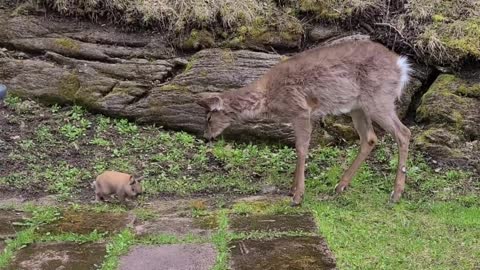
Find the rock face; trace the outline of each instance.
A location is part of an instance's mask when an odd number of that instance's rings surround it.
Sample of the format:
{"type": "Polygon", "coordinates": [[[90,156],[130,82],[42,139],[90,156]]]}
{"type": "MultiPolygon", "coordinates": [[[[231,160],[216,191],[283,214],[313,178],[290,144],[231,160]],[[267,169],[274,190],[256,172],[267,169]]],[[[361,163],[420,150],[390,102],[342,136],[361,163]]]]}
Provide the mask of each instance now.
{"type": "MultiPolygon", "coordinates": [[[[197,134],[202,134],[204,125],[204,113],[202,108],[194,103],[198,95],[207,92],[218,92],[241,87],[255,80],[283,58],[280,54],[248,51],[249,50],[205,49],[191,55],[178,57],[179,53],[170,48],[160,34],[148,33],[132,33],[108,26],[101,26],[80,21],[30,16],[11,16],[0,9],[0,45],[9,49],[0,54],[0,81],[6,84],[13,93],[28,98],[38,99],[47,103],[75,103],[111,116],[126,117],[142,122],[154,122],[171,129],[183,130],[197,134]]],[[[293,133],[289,124],[276,123],[266,119],[258,120],[235,124],[225,132],[225,136],[243,139],[259,138],[287,143],[293,143],[293,133]]],[[[348,117],[343,121],[338,116],[324,119],[325,129],[314,129],[316,142],[328,143],[343,138],[356,141],[357,136],[348,117]]],[[[412,97],[422,84],[418,79],[414,79],[399,103],[399,114],[405,116],[412,97]]],[[[312,33],[318,40],[331,37],[336,33],[317,26],[312,33]]]]}
{"type": "Polygon", "coordinates": [[[428,152],[433,156],[443,159],[455,161],[462,161],[475,164],[480,164],[480,145],[479,141],[480,137],[480,70],[470,71],[459,74],[444,74],[440,75],[422,98],[421,103],[417,110],[417,120],[426,124],[426,130],[421,133],[416,137],[415,142],[419,148],[428,152]]]}

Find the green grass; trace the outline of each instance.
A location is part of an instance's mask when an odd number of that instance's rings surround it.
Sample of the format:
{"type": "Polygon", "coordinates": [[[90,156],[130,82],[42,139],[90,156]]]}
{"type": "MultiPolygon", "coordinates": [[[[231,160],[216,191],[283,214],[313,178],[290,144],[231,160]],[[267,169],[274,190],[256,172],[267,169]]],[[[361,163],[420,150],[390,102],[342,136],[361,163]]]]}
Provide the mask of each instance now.
{"type": "MultiPolygon", "coordinates": [[[[326,238],[338,261],[339,269],[476,269],[480,255],[480,182],[474,173],[444,166],[440,172],[436,172],[419,153],[412,150],[408,162],[407,186],[402,201],[396,205],[388,204],[388,198],[393,186],[397,162],[397,151],[392,139],[388,136],[381,139],[370,157],[355,176],[349,189],[339,197],[334,194],[334,186],[358,152],[358,146],[340,147],[315,147],[310,150],[306,172],[306,198],[302,208],[289,207],[289,198],[272,202],[238,202],[225,210],[230,195],[255,195],[264,185],[273,185],[287,191],[292,180],[295,163],[295,151],[291,148],[275,145],[238,144],[221,140],[209,145],[184,132],[168,132],[151,125],[140,126],[131,121],[90,114],[80,107],[41,107],[30,104],[24,107],[22,100],[9,96],[6,103],[13,115],[7,121],[17,127],[23,121],[27,129],[18,142],[7,142],[6,158],[12,163],[20,165],[13,169],[7,168],[0,178],[0,186],[26,191],[46,191],[66,200],[75,200],[77,194],[87,193],[94,197],[89,185],[96,175],[109,168],[145,176],[144,185],[146,196],[139,201],[139,206],[132,211],[141,220],[154,220],[159,214],[140,207],[143,201],[168,195],[184,196],[215,195],[217,211],[213,212],[203,203],[192,205],[191,216],[197,218],[214,218],[218,224],[211,238],[189,235],[182,237],[163,234],[137,238],[129,228],[113,236],[92,232],[86,235],[65,234],[57,235],[36,235],[36,228],[62,217],[58,207],[39,207],[32,203],[24,209],[34,216],[25,222],[25,229],[7,243],[6,251],[0,254],[0,267],[7,265],[18,248],[33,242],[64,241],[82,243],[87,242],[108,241],[107,256],[101,269],[116,269],[119,257],[137,244],[214,243],[218,253],[214,270],[227,269],[229,262],[229,242],[234,239],[267,238],[304,234],[300,232],[277,233],[273,232],[232,233],[228,231],[228,215],[282,214],[312,212],[317,220],[320,234],[326,238]],[[79,136],[61,129],[67,125],[83,129],[79,136]],[[37,121],[34,115],[49,114],[48,120],[37,121]]],[[[81,203],[71,203],[72,211],[125,212],[126,208],[115,204],[101,204],[87,207],[81,203]]]]}
{"type": "Polygon", "coordinates": [[[385,197],[377,194],[358,194],[350,194],[348,205],[344,200],[321,202],[311,201],[308,206],[314,212],[318,222],[320,233],[325,236],[336,257],[340,269],[476,269],[480,252],[480,208],[466,208],[456,203],[437,202],[426,204],[418,204],[407,202],[403,202],[393,208],[383,204],[385,197]]]}
{"type": "Polygon", "coordinates": [[[229,253],[229,249],[228,244],[231,239],[231,235],[228,231],[228,222],[227,211],[220,211],[218,215],[218,219],[219,227],[218,231],[212,236],[212,240],[218,252],[215,264],[213,268],[215,270],[221,270],[228,269],[228,264],[230,256],[229,253]]]}
{"type": "Polygon", "coordinates": [[[113,238],[110,243],[108,243],[106,248],[107,250],[107,254],[105,260],[100,269],[105,270],[112,270],[117,269],[118,265],[118,260],[120,256],[127,252],[134,242],[134,235],[132,231],[128,229],[124,229],[124,230],[113,238]]]}

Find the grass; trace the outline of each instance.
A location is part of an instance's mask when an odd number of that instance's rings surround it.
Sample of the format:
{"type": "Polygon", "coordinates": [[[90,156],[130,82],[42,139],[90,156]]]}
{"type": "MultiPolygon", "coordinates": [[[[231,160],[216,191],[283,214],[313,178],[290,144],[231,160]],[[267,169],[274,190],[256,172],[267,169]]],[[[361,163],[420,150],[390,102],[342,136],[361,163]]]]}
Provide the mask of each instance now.
{"type": "MultiPolygon", "coordinates": [[[[84,205],[85,196],[93,197],[89,184],[95,175],[106,169],[115,169],[146,176],[144,186],[147,193],[143,201],[168,195],[193,196],[215,195],[216,210],[210,209],[204,200],[191,201],[191,216],[195,218],[211,218],[218,224],[210,238],[194,235],[178,236],[162,234],[138,238],[129,227],[114,235],[101,234],[94,231],[84,235],[66,233],[58,235],[38,232],[37,228],[62,218],[59,207],[39,207],[32,202],[24,208],[33,215],[14,239],[8,241],[6,250],[0,254],[0,266],[8,265],[17,250],[33,242],[107,242],[107,255],[101,269],[116,269],[119,257],[135,245],[142,244],[152,245],[186,243],[213,243],[218,253],[214,269],[227,269],[230,260],[229,245],[232,240],[273,238],[306,234],[302,232],[266,232],[234,233],[228,230],[229,215],[282,214],[311,212],[316,219],[320,234],[325,237],[336,258],[340,269],[476,269],[480,253],[480,210],[478,177],[471,172],[447,167],[437,172],[413,149],[408,161],[408,175],[405,196],[398,205],[387,204],[392,187],[397,161],[397,151],[390,136],[382,138],[371,156],[361,168],[346,193],[335,197],[333,188],[358,151],[358,146],[340,147],[315,147],[310,150],[306,174],[307,194],[302,208],[290,208],[288,199],[270,202],[237,202],[226,209],[230,195],[255,195],[264,185],[274,185],[286,191],[289,187],[295,164],[295,150],[283,146],[240,144],[219,140],[211,146],[184,132],[168,132],[149,125],[141,126],[124,119],[113,119],[103,116],[90,114],[79,107],[43,107],[9,96],[6,103],[10,114],[7,136],[19,135],[20,122],[24,122],[26,128],[17,142],[8,141],[6,147],[6,162],[16,166],[5,166],[0,177],[0,186],[25,192],[47,192],[71,202],[70,211],[124,212],[129,210],[116,204],[84,205]],[[81,136],[70,139],[60,130],[66,123],[80,126],[81,121],[88,122],[81,136]],[[49,116],[40,121],[35,116],[40,114],[49,116]]],[[[131,212],[143,221],[155,219],[160,215],[140,205],[131,212]]]]}

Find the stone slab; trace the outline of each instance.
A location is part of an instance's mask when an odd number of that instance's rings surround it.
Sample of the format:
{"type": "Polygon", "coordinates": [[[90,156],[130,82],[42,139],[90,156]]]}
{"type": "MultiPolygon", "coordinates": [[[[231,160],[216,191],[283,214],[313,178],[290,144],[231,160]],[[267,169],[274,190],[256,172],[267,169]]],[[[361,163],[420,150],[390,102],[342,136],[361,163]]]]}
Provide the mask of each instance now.
{"type": "Polygon", "coordinates": [[[176,217],[171,217],[167,218],[160,218],[153,220],[144,222],[140,224],[135,226],[135,230],[136,234],[141,236],[151,234],[173,234],[179,236],[183,236],[189,234],[201,235],[203,236],[210,235],[211,231],[205,228],[200,221],[192,218],[176,217]]]}
{"type": "Polygon", "coordinates": [[[25,213],[13,210],[4,210],[0,209],[0,239],[11,238],[9,237],[14,237],[17,231],[22,228],[22,226],[18,226],[14,224],[24,221],[24,218],[28,216],[25,213]]]}
{"type": "Polygon", "coordinates": [[[263,231],[273,231],[284,232],[293,231],[316,232],[317,230],[316,224],[313,217],[309,214],[287,214],[283,215],[261,215],[239,216],[231,216],[230,225],[231,230],[238,232],[263,231]]]}
{"type": "Polygon", "coordinates": [[[274,239],[262,240],[241,240],[232,242],[230,246],[232,255],[231,264],[231,269],[236,270],[297,270],[304,269],[327,270],[336,269],[335,259],[322,238],[317,236],[309,237],[286,237],[274,239]]]}
{"type": "Polygon", "coordinates": [[[103,261],[106,254],[105,244],[94,243],[94,244],[60,243],[47,243],[43,244],[36,244],[30,245],[23,249],[19,250],[11,264],[5,270],[68,270],[90,270],[97,269],[103,261]]]}
{"type": "Polygon", "coordinates": [[[107,232],[112,233],[117,232],[126,227],[131,221],[128,215],[123,213],[98,212],[88,211],[76,211],[68,210],[62,214],[62,218],[54,223],[42,227],[40,231],[44,233],[49,232],[55,234],[68,233],[87,234],[96,230],[101,233],[107,232]]]}
{"type": "Polygon", "coordinates": [[[120,258],[119,270],[123,270],[185,270],[209,270],[214,266],[216,257],[216,251],[211,244],[176,244],[174,245],[152,246],[139,246],[135,247],[126,255],[120,258]]]}

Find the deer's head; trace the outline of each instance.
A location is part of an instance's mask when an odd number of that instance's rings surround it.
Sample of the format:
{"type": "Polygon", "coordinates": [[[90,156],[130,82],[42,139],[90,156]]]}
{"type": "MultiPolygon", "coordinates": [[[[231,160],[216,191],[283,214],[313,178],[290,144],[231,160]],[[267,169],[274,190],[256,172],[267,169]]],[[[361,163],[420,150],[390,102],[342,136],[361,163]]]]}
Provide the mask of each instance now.
{"type": "Polygon", "coordinates": [[[204,108],[206,112],[206,124],[204,133],[204,137],[209,140],[213,139],[220,135],[232,122],[234,120],[233,113],[228,110],[228,105],[226,105],[223,98],[218,95],[206,97],[197,101],[196,103],[204,108]]]}

